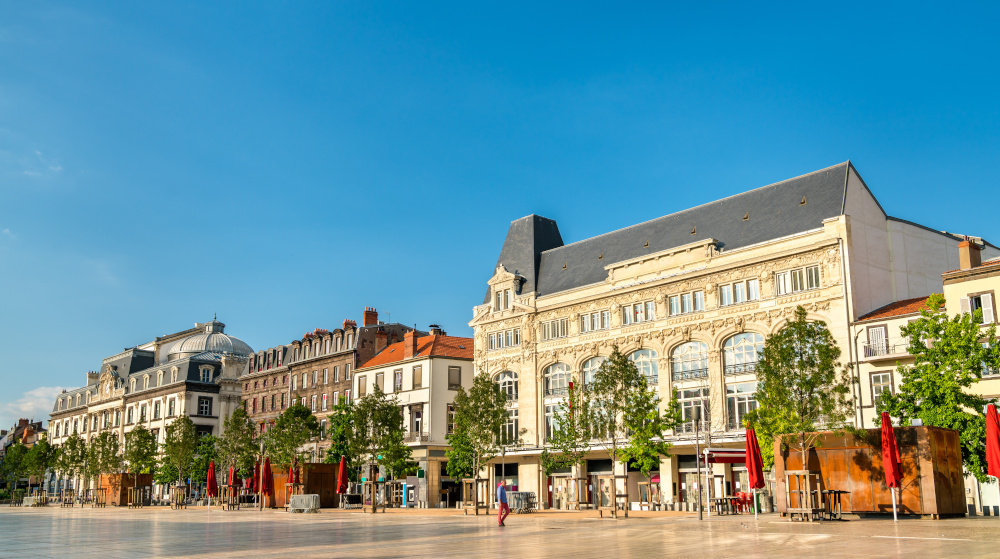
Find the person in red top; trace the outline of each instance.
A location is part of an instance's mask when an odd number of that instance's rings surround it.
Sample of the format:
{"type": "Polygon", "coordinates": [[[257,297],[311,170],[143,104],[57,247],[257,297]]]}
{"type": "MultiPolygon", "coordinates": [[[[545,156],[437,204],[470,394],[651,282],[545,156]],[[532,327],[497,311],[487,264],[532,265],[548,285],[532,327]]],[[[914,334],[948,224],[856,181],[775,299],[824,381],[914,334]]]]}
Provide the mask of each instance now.
{"type": "Polygon", "coordinates": [[[505,526],[504,521],[509,514],[510,513],[505,486],[505,481],[501,480],[498,484],[497,492],[498,512],[498,526],[502,527],[505,526]]]}

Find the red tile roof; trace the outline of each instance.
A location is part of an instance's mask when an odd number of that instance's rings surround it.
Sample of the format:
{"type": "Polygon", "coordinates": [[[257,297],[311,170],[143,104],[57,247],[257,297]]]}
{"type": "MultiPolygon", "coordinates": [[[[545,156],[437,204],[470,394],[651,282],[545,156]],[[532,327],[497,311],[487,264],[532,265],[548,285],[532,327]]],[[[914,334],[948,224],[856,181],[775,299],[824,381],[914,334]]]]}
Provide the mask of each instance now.
{"type": "Polygon", "coordinates": [[[898,301],[889,304],[864,315],[858,319],[858,322],[879,319],[885,319],[912,314],[918,313],[925,308],[928,296],[914,298],[898,301]]]}
{"type": "MultiPolygon", "coordinates": [[[[442,334],[436,336],[432,335],[417,338],[417,351],[415,357],[447,357],[461,359],[473,359],[473,338],[450,336],[442,334]]],[[[391,344],[381,352],[363,365],[361,369],[381,366],[404,361],[404,341],[391,344]]]]}

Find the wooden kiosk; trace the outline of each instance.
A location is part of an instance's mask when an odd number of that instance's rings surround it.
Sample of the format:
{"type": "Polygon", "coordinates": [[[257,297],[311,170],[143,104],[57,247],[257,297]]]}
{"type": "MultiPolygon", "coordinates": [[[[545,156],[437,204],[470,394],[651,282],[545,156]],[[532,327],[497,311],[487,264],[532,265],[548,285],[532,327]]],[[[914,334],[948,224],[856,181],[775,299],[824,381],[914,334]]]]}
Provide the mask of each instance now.
{"type": "Polygon", "coordinates": [[[462,480],[463,503],[466,516],[470,510],[473,510],[475,515],[479,514],[480,509],[484,510],[485,514],[489,514],[490,481],[488,479],[468,478],[462,480]]]}

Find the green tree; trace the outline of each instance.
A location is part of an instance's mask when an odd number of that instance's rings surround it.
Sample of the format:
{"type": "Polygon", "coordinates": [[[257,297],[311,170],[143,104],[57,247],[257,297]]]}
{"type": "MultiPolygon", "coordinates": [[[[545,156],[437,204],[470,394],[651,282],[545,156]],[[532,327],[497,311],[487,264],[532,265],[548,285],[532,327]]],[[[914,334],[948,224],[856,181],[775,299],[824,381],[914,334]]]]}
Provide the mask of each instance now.
{"type": "Polygon", "coordinates": [[[302,448],[305,444],[319,436],[319,424],[316,418],[307,407],[299,403],[295,403],[290,406],[276,419],[275,423],[265,434],[265,451],[273,461],[274,465],[282,467],[289,472],[293,462],[298,463],[304,462],[309,454],[302,448]]]}
{"type": "Polygon", "coordinates": [[[971,315],[966,313],[949,318],[945,309],[943,295],[935,294],[928,298],[926,309],[922,310],[920,317],[901,329],[903,335],[909,338],[909,352],[914,358],[913,365],[897,365],[901,380],[899,392],[884,391],[876,404],[878,411],[887,411],[904,426],[910,425],[914,419],[921,419],[924,425],[959,430],[964,467],[981,482],[988,481],[985,444],[986,425],[984,411],[988,401],[980,396],[969,393],[968,389],[982,377],[985,366],[994,369],[1000,366],[1000,351],[995,342],[996,327],[981,328],[981,309],[971,315]]]}
{"type": "Polygon", "coordinates": [[[163,445],[163,455],[161,461],[161,468],[165,476],[169,471],[174,474],[173,480],[182,485],[192,474],[192,468],[196,451],[199,443],[196,427],[189,417],[183,415],[167,425],[165,432],[165,441],[163,445]]]}
{"type": "Polygon", "coordinates": [[[45,439],[41,439],[31,446],[25,456],[24,461],[24,469],[27,474],[36,478],[36,482],[42,484],[42,478],[47,470],[54,467],[58,458],[59,450],[45,439]]]}
{"type": "MultiPolygon", "coordinates": [[[[353,404],[355,446],[369,467],[369,472],[377,464],[385,465],[389,475],[401,474],[410,469],[409,463],[411,451],[404,441],[402,414],[397,398],[386,395],[377,385],[373,391],[353,404]]],[[[365,476],[371,475],[366,472],[365,476]]]]}
{"type": "Polygon", "coordinates": [[[157,445],[156,436],[141,423],[125,435],[125,441],[122,458],[127,471],[131,475],[134,483],[138,474],[143,473],[154,474],[157,466],[157,445]]]}
{"type": "Polygon", "coordinates": [[[546,477],[558,469],[582,464],[591,448],[592,431],[590,421],[591,417],[590,408],[591,403],[587,388],[581,383],[576,383],[568,389],[567,398],[559,402],[556,415],[559,420],[547,442],[549,446],[542,450],[541,463],[546,477]]]}
{"type": "Polygon", "coordinates": [[[225,466],[235,468],[243,478],[252,476],[259,448],[254,427],[244,409],[239,407],[225,420],[223,431],[217,442],[217,448],[221,463],[225,466]]]}
{"type": "Polygon", "coordinates": [[[28,448],[19,441],[7,448],[2,461],[0,461],[0,471],[9,488],[16,489],[19,480],[26,475],[26,466],[25,462],[28,448]]]}
{"type": "MultiPolygon", "coordinates": [[[[841,352],[824,321],[809,321],[804,307],[797,306],[793,320],[767,338],[756,368],[758,383],[756,398],[759,407],[745,417],[754,425],[762,449],[772,448],[775,440],[780,440],[783,448],[788,448],[797,445],[802,455],[803,469],[808,467],[808,452],[818,441],[817,429],[821,427],[836,430],[848,427],[847,420],[851,413],[849,397],[851,386],[849,377],[839,363],[841,352]]],[[[773,455],[765,450],[763,454],[765,466],[773,465],[773,455]]]]}
{"type": "Polygon", "coordinates": [[[462,387],[458,388],[454,400],[454,430],[447,437],[451,447],[446,453],[448,460],[447,468],[449,475],[463,474],[478,480],[481,471],[487,463],[498,455],[501,449],[502,438],[499,436],[508,418],[508,413],[506,408],[507,396],[495,382],[485,373],[474,376],[473,384],[468,393],[462,387]]]}
{"type": "Polygon", "coordinates": [[[331,409],[331,414],[327,417],[328,423],[326,436],[331,442],[330,447],[324,459],[325,463],[339,464],[342,455],[345,459],[348,476],[351,481],[358,481],[357,468],[359,466],[358,459],[360,453],[354,434],[354,413],[352,404],[348,402],[340,402],[331,409]]]}
{"type": "MultiPolygon", "coordinates": [[[[636,463],[647,477],[654,464],[658,464],[659,456],[668,456],[670,445],[664,439],[666,431],[675,427],[679,420],[679,415],[676,397],[672,394],[665,411],[661,413],[659,396],[649,387],[647,378],[641,373],[633,362],[620,352],[618,347],[614,345],[611,355],[602,363],[588,389],[580,394],[580,398],[588,401],[580,405],[586,414],[586,429],[597,447],[603,448],[615,465],[620,462],[636,463]]],[[[612,484],[612,494],[618,494],[617,477],[612,484]]]]}
{"type": "Polygon", "coordinates": [[[87,457],[87,446],[85,440],[81,438],[78,434],[74,433],[63,442],[54,467],[64,476],[72,480],[83,473],[87,457]]]}
{"type": "MultiPolygon", "coordinates": [[[[203,483],[207,482],[207,476],[211,462],[214,461],[218,462],[218,457],[216,445],[217,439],[214,435],[205,434],[199,436],[197,445],[193,460],[191,477],[193,482],[203,483]]],[[[221,470],[217,470],[217,475],[219,474],[221,470]]]]}
{"type": "Polygon", "coordinates": [[[100,475],[115,476],[120,475],[122,468],[121,444],[115,433],[105,431],[94,437],[87,446],[86,472],[89,478],[95,480],[95,484],[99,485],[99,479],[100,475]]]}

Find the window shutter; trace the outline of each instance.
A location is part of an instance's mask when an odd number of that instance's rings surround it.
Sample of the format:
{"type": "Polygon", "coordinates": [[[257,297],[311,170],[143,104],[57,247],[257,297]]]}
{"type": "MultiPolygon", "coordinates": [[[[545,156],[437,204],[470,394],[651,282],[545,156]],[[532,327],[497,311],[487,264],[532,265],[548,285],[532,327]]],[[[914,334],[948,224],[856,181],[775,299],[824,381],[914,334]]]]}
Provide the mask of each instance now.
{"type": "Polygon", "coordinates": [[[994,323],[995,321],[995,314],[992,294],[987,293],[981,296],[982,306],[983,322],[987,324],[994,323]]]}
{"type": "Polygon", "coordinates": [[[971,305],[969,297],[964,297],[960,299],[960,304],[961,312],[967,314],[971,313],[971,305]]]}

